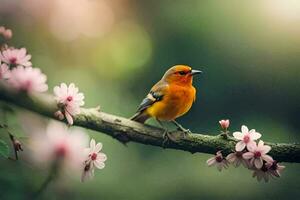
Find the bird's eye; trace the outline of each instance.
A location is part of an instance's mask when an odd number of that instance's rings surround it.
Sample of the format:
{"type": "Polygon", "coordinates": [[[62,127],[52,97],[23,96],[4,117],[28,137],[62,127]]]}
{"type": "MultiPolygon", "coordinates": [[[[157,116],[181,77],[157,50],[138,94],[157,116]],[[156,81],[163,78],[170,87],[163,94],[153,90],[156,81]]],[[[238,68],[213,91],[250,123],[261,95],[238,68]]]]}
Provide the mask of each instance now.
{"type": "Polygon", "coordinates": [[[180,76],[181,75],[185,75],[187,73],[184,71],[179,71],[180,76]]]}

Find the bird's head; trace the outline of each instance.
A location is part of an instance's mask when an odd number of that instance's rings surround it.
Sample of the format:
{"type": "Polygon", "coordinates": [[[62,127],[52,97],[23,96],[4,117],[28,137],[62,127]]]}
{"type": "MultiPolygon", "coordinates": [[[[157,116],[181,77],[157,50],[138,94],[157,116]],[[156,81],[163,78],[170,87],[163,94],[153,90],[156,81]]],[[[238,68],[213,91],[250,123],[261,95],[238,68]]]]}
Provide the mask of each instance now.
{"type": "Polygon", "coordinates": [[[193,84],[192,83],[193,77],[194,75],[202,73],[203,72],[198,70],[194,70],[190,67],[185,65],[178,65],[171,67],[164,75],[162,79],[167,82],[170,83],[175,83],[181,85],[193,84]]]}

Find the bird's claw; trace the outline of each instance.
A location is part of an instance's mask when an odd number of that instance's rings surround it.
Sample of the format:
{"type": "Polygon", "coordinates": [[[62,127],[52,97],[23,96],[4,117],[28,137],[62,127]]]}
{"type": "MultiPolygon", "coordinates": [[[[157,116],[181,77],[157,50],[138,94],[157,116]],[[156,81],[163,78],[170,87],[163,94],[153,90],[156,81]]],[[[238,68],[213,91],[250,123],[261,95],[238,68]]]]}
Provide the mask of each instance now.
{"type": "Polygon", "coordinates": [[[182,127],[180,129],[179,126],[177,130],[181,131],[183,134],[183,138],[186,138],[187,135],[191,133],[192,132],[188,129],[186,129],[182,127]]]}
{"type": "Polygon", "coordinates": [[[174,142],[176,142],[176,139],[174,139],[170,132],[166,130],[165,131],[163,135],[163,140],[162,147],[165,148],[165,146],[170,140],[174,142]]]}
{"type": "Polygon", "coordinates": [[[187,131],[183,131],[183,138],[186,138],[187,136],[188,135],[192,132],[188,129],[185,130],[187,131]]]}

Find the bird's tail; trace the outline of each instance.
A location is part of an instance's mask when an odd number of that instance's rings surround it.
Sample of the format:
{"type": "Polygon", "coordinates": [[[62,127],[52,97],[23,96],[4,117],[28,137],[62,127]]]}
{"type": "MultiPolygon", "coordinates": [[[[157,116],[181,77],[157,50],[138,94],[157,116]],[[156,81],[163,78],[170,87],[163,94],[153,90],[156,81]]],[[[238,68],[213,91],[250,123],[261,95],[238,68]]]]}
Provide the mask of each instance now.
{"type": "Polygon", "coordinates": [[[147,113],[143,112],[137,112],[137,113],[133,115],[130,119],[137,122],[143,123],[150,117],[147,113]]]}

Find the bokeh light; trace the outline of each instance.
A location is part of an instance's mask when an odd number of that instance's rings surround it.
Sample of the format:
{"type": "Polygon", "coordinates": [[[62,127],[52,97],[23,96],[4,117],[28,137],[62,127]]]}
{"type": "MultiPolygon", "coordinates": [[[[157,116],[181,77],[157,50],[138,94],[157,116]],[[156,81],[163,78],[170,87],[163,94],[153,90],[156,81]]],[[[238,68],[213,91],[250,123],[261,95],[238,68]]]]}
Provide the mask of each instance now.
{"type": "Polygon", "coordinates": [[[52,5],[53,9],[50,15],[50,20],[49,24],[52,32],[57,38],[68,41],[73,40],[77,38],[81,35],[90,36],[88,37],[96,36],[98,37],[103,35],[109,31],[113,24],[114,20],[114,14],[111,8],[107,3],[107,1],[101,0],[96,1],[78,0],[54,0],[52,5]]]}
{"type": "Polygon", "coordinates": [[[300,18],[300,14],[299,16],[300,10],[300,1],[296,0],[266,0],[261,2],[263,5],[268,15],[269,13],[271,17],[273,17],[274,22],[275,21],[280,21],[285,22],[294,21],[298,21],[299,23],[300,18]]]}

